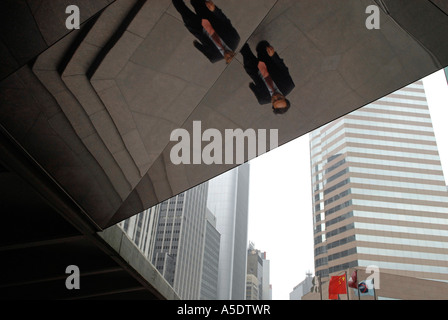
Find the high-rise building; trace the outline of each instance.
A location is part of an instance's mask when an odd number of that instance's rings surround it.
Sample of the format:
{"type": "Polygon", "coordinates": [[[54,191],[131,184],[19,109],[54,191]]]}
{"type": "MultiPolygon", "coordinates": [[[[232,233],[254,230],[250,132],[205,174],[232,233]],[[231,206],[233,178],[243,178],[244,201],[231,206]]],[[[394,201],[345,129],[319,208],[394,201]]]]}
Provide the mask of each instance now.
{"type": "Polygon", "coordinates": [[[205,235],[204,254],[202,270],[201,292],[200,296],[201,300],[218,300],[218,285],[219,263],[220,239],[220,235],[216,228],[216,218],[211,211],[207,209],[205,235]]]}
{"type": "Polygon", "coordinates": [[[246,284],[246,296],[245,300],[260,300],[259,287],[259,281],[257,277],[253,274],[249,274],[247,275],[246,284]]]}
{"type": "Polygon", "coordinates": [[[123,221],[118,224],[148,259],[150,257],[150,253],[151,247],[150,245],[151,241],[153,216],[151,212],[154,208],[150,208],[141,213],[123,221]]]}
{"type": "Polygon", "coordinates": [[[290,300],[301,300],[302,297],[310,292],[311,290],[313,278],[312,274],[309,271],[306,275],[306,276],[305,280],[304,280],[296,286],[295,286],[293,290],[290,294],[290,300]]]}
{"type": "Polygon", "coordinates": [[[248,240],[248,214],[249,192],[249,179],[250,169],[249,164],[244,164],[209,181],[208,201],[207,206],[215,215],[217,219],[217,229],[221,236],[221,243],[219,264],[218,285],[218,300],[244,300],[246,288],[246,272],[248,240]]]}
{"type": "Polygon", "coordinates": [[[373,265],[388,273],[427,279],[448,280],[448,196],[433,128],[422,81],[419,81],[316,130],[310,136],[313,200],[315,272],[325,281],[330,274],[358,266],[366,267],[373,265]]]}
{"type": "MultiPolygon", "coordinates": [[[[253,277],[249,277],[254,275],[257,279],[258,287],[258,295],[255,300],[271,300],[271,295],[270,293],[271,287],[269,282],[270,266],[269,260],[266,259],[266,253],[259,250],[255,249],[253,243],[249,243],[249,248],[247,254],[247,281],[248,283],[247,288],[255,282],[249,280],[253,277]]],[[[249,296],[253,297],[253,293],[246,293],[246,298],[249,296]]]]}
{"type": "Polygon", "coordinates": [[[208,184],[204,183],[177,196],[163,202],[155,207],[153,211],[154,216],[152,244],[151,260],[154,265],[170,284],[182,299],[195,300],[200,300],[202,277],[206,228],[207,198],[208,184]]]}
{"type": "Polygon", "coordinates": [[[263,300],[272,300],[272,285],[270,282],[270,260],[267,260],[265,255],[265,258],[263,262],[264,265],[263,270],[263,275],[262,292],[262,296],[263,300]]]}

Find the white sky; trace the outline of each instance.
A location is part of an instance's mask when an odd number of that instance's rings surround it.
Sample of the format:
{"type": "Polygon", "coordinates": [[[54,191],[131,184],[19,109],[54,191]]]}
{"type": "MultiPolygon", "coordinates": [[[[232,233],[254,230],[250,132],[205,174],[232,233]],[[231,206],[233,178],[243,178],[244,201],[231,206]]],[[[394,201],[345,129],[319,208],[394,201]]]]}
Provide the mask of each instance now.
{"type": "MultiPolygon", "coordinates": [[[[309,137],[306,135],[281,147],[251,161],[250,195],[249,206],[249,241],[254,242],[256,249],[267,252],[267,258],[270,262],[270,282],[273,287],[273,300],[289,300],[289,294],[293,288],[305,279],[307,270],[314,274],[311,181],[310,170],[309,137]]],[[[443,70],[424,79],[424,83],[432,119],[446,180],[448,176],[448,146],[445,141],[448,134],[447,116],[448,104],[448,87],[446,78],[443,70]]]]}

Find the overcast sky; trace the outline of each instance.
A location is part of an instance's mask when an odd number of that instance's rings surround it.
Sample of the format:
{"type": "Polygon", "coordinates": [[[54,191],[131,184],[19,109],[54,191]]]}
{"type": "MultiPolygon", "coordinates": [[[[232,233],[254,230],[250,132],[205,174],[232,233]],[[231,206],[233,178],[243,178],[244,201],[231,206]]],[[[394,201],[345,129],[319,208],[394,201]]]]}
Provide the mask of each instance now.
{"type": "MultiPolygon", "coordinates": [[[[289,294],[295,286],[305,279],[307,270],[314,274],[312,208],[309,144],[309,136],[306,135],[251,161],[250,197],[249,206],[249,240],[255,244],[255,248],[267,252],[267,258],[270,262],[270,282],[273,287],[273,300],[289,300],[289,294]]],[[[443,70],[424,79],[424,83],[432,119],[446,180],[448,176],[448,147],[445,139],[448,135],[447,117],[448,101],[448,86],[443,70]]]]}

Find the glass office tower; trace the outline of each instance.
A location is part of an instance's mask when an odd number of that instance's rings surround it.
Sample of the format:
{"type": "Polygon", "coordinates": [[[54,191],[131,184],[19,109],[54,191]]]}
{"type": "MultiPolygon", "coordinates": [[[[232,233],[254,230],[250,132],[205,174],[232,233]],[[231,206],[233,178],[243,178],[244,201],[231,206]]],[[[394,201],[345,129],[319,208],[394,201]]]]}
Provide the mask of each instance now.
{"type": "Polygon", "coordinates": [[[448,195],[423,84],[419,81],[329,124],[315,131],[310,135],[313,202],[315,265],[316,274],[327,280],[329,275],[353,267],[375,265],[385,272],[429,279],[448,280],[448,195]]]}
{"type": "Polygon", "coordinates": [[[215,215],[217,219],[217,223],[216,228],[221,235],[220,243],[218,286],[218,300],[244,300],[246,297],[246,275],[247,259],[248,237],[248,217],[250,165],[246,163],[215,178],[209,181],[208,198],[207,206],[215,215]]]}
{"type": "Polygon", "coordinates": [[[206,224],[208,183],[206,182],[157,205],[152,212],[154,220],[151,241],[151,261],[157,269],[173,287],[179,295],[181,299],[196,300],[200,299],[202,278],[206,224]]]}

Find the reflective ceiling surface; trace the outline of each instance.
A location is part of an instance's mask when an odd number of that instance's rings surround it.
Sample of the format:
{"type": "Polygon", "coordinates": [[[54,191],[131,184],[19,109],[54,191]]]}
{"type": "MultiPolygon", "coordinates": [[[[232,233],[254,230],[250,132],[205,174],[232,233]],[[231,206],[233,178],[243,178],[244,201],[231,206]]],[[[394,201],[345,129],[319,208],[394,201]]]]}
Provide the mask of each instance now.
{"type": "MultiPolygon", "coordinates": [[[[244,0],[215,0],[213,12],[201,1],[154,0],[78,1],[81,11],[89,9],[89,17],[79,30],[65,33],[57,28],[65,22],[61,10],[66,2],[57,0],[49,13],[31,5],[29,14],[35,17],[59,15],[59,20],[53,20],[55,35],[44,37],[48,19],[43,19],[32,32],[43,35],[32,51],[18,59],[14,53],[28,50],[26,45],[10,36],[2,36],[2,52],[6,52],[0,85],[0,122],[3,134],[14,140],[18,147],[34,159],[41,167],[80,207],[99,229],[103,229],[237,166],[235,151],[233,164],[174,164],[170,153],[178,143],[169,138],[176,129],[186,129],[193,140],[199,136],[194,124],[200,121],[200,134],[208,129],[218,129],[224,138],[226,129],[278,129],[278,145],[282,145],[448,65],[448,23],[447,8],[442,1],[400,0],[244,0]],[[289,110],[283,114],[273,113],[268,81],[260,76],[264,65],[274,83],[273,92],[281,93],[290,103],[289,110]],[[371,5],[380,7],[380,28],[371,30],[366,27],[366,8],[371,5]],[[220,37],[222,47],[213,43],[204,20],[208,21],[220,37]],[[224,59],[223,52],[234,56],[230,62],[224,59]]],[[[191,156],[200,156],[208,141],[199,146],[191,143],[191,156]]],[[[18,12],[17,6],[6,6],[9,11],[18,12]]],[[[246,151],[244,161],[252,159],[246,151]]]]}

